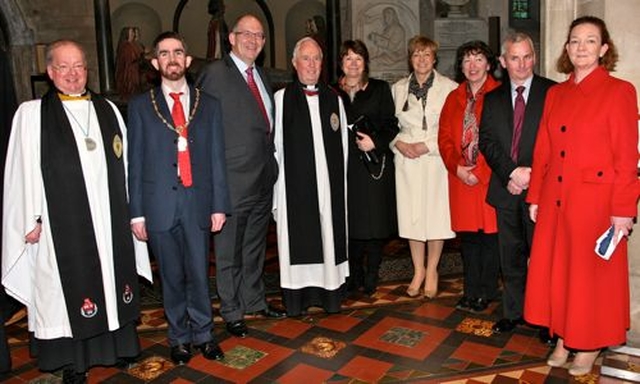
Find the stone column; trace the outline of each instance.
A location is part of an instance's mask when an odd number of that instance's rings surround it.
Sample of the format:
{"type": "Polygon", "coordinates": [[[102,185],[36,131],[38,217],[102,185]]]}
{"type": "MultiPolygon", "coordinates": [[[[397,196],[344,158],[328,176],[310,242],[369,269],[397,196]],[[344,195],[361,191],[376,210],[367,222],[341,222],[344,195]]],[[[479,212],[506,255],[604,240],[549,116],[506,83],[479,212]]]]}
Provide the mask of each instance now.
{"type": "Polygon", "coordinates": [[[98,52],[98,60],[100,87],[101,93],[106,94],[111,93],[115,93],[115,78],[114,59],[111,29],[110,13],[109,0],[94,0],[94,9],[95,21],[96,37],[98,52]]]}
{"type": "Polygon", "coordinates": [[[326,7],[327,33],[327,61],[329,69],[329,79],[331,83],[337,81],[337,61],[339,56],[339,52],[342,39],[341,34],[340,7],[340,0],[326,0],[326,7]]]}

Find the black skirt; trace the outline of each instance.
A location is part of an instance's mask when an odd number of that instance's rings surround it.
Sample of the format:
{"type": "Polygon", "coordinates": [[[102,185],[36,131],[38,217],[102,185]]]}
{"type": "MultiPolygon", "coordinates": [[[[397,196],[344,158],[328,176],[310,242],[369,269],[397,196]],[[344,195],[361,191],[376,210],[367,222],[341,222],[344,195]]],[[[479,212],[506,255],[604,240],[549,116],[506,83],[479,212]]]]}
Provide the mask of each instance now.
{"type": "Polygon", "coordinates": [[[30,353],[37,359],[38,368],[43,371],[53,371],[63,368],[72,368],[79,373],[85,372],[93,366],[110,366],[116,364],[119,358],[131,358],[140,354],[140,346],[135,323],[131,322],[114,331],[104,333],[88,339],[76,340],[69,338],[60,338],[47,340],[32,338],[30,353]]]}

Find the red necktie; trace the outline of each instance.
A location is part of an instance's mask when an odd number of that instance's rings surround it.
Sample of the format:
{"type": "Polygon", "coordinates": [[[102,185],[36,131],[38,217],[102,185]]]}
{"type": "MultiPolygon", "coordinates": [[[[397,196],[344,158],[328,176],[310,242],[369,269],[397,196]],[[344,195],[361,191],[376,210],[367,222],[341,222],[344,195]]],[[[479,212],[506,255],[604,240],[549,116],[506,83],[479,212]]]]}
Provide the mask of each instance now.
{"type": "Polygon", "coordinates": [[[517,94],[514,105],[514,111],[513,132],[511,148],[511,157],[513,161],[517,163],[519,151],[519,144],[521,136],[524,117],[525,107],[525,101],[523,95],[525,88],[524,86],[519,86],[516,88],[517,94]]]}
{"type": "Polygon", "coordinates": [[[247,83],[251,92],[256,100],[266,122],[268,128],[268,132],[270,132],[270,123],[266,109],[259,90],[254,78],[253,71],[253,67],[249,67],[245,71],[247,75],[247,83]]]}
{"type": "Polygon", "coordinates": [[[192,178],[188,140],[188,135],[184,111],[180,98],[181,93],[169,93],[170,97],[174,100],[172,111],[172,116],[175,127],[179,134],[178,143],[178,168],[181,181],[184,187],[190,187],[192,184],[192,178]]]}

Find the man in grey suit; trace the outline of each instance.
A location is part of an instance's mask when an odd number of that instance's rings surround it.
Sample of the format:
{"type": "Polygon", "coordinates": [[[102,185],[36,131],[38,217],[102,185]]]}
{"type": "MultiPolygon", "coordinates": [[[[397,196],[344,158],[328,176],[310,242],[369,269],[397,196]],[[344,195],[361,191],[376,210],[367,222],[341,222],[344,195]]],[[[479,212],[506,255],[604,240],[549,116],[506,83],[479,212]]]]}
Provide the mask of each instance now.
{"type": "Polygon", "coordinates": [[[502,44],[501,65],[506,69],[508,76],[501,86],[487,94],[485,98],[480,126],[479,147],[492,171],[486,201],[496,208],[498,225],[499,255],[504,288],[502,301],[503,317],[492,327],[495,333],[511,332],[517,325],[524,323],[522,315],[528,260],[534,224],[529,218],[528,209],[525,199],[530,177],[533,149],[547,91],[555,82],[534,74],[535,54],[533,43],[528,35],[521,33],[515,33],[506,37],[502,44]]]}
{"type": "Polygon", "coordinates": [[[273,94],[264,72],[254,64],[265,43],[264,28],[257,17],[247,13],[236,20],[229,35],[232,50],[230,54],[204,68],[197,82],[205,92],[218,98],[222,105],[226,150],[227,171],[230,194],[233,208],[224,228],[215,238],[217,288],[221,303],[220,312],[226,323],[227,330],[234,336],[243,337],[249,332],[243,318],[245,314],[277,318],[284,317],[286,313],[267,304],[262,274],[266,247],[266,239],[272,202],[273,186],[277,177],[277,165],[275,161],[272,130],[273,122],[273,94]]]}

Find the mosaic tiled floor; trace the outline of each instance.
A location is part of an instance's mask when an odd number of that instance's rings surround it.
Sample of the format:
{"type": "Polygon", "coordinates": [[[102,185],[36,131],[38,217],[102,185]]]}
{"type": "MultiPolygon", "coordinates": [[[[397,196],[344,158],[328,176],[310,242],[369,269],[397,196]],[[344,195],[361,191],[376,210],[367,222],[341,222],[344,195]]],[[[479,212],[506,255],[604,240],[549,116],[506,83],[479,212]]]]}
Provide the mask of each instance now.
{"type": "MultiPolygon", "coordinates": [[[[600,376],[599,360],[592,374],[572,379],[564,368],[548,368],[544,362],[549,349],[537,340],[537,330],[523,325],[510,334],[492,335],[491,327],[502,311],[494,301],[484,313],[473,314],[456,310],[455,305],[462,292],[461,263],[455,241],[447,241],[439,269],[443,276],[439,285],[441,292],[436,300],[410,299],[404,295],[412,269],[406,241],[395,239],[387,244],[380,272],[382,282],[374,296],[355,294],[345,300],[341,314],[326,315],[319,309],[311,309],[307,316],[294,319],[273,320],[246,318],[251,331],[246,339],[238,339],[227,334],[217,313],[218,303],[213,296],[216,337],[225,353],[225,359],[218,362],[209,361],[197,354],[188,365],[176,366],[170,360],[166,337],[166,324],[161,306],[161,290],[157,283],[146,287],[143,293],[143,314],[139,328],[143,354],[128,368],[96,367],[89,371],[89,383],[278,383],[282,384],[347,383],[351,384],[370,383],[547,383],[552,384],[569,382],[619,384],[623,382],[600,376]]],[[[11,346],[13,369],[12,373],[0,377],[0,382],[48,384],[61,382],[61,372],[45,373],[38,371],[28,352],[25,314],[21,311],[10,322],[7,332],[11,346]]],[[[277,257],[273,226],[269,234],[265,271],[265,283],[271,303],[280,306],[277,257]]],[[[618,365],[625,365],[635,369],[640,365],[639,359],[608,354],[605,358],[618,360],[618,365]]]]}
{"type": "MultiPolygon", "coordinates": [[[[249,319],[250,333],[246,339],[233,338],[225,332],[219,318],[216,324],[216,334],[226,358],[219,362],[208,361],[198,354],[186,366],[175,366],[170,360],[164,329],[165,325],[160,309],[145,311],[140,336],[144,352],[130,368],[96,367],[89,372],[89,383],[305,383],[474,383],[623,383],[599,375],[599,365],[595,366],[592,374],[572,379],[564,368],[548,368],[543,362],[549,349],[538,341],[536,330],[527,326],[520,327],[510,334],[493,335],[490,327],[499,316],[498,304],[494,303],[483,313],[473,314],[456,310],[455,305],[460,293],[460,280],[455,278],[441,280],[442,293],[434,300],[411,299],[402,296],[407,284],[384,284],[373,297],[354,295],[348,299],[341,314],[326,315],[316,310],[301,318],[277,320],[249,319]]],[[[34,361],[29,357],[25,341],[24,319],[7,327],[11,342],[14,371],[0,379],[9,383],[60,383],[60,373],[42,373],[36,369],[34,361]]],[[[639,364],[634,360],[625,363],[639,364]]],[[[610,354],[605,358],[617,358],[610,354]]]]}

